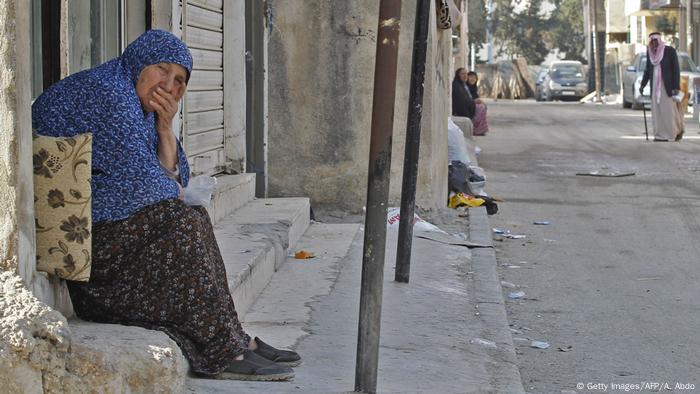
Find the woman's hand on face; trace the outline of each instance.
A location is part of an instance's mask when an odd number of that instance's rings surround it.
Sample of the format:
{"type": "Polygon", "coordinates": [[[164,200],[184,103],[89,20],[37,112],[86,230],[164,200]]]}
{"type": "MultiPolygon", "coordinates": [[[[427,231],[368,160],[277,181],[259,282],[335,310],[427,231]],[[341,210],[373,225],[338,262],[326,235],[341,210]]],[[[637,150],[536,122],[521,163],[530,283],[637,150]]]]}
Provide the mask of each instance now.
{"type": "Polygon", "coordinates": [[[153,99],[151,99],[149,103],[155,110],[157,117],[156,128],[159,133],[171,133],[172,129],[172,121],[178,109],[178,100],[173,95],[162,88],[158,86],[153,95],[153,99]]]}

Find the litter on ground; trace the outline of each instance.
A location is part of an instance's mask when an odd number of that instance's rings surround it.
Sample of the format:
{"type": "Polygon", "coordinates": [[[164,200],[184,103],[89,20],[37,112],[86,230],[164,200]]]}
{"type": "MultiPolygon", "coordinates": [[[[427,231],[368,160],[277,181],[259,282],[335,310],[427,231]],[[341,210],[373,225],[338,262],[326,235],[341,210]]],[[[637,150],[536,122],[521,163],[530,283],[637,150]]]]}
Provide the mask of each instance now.
{"type": "Polygon", "coordinates": [[[474,344],[486,347],[488,348],[497,349],[497,347],[496,343],[492,341],[479,338],[474,338],[470,340],[470,344],[474,344]]]}
{"type": "Polygon", "coordinates": [[[317,257],[312,253],[305,250],[301,250],[297,252],[296,252],[294,256],[297,259],[309,259],[317,257]]]}
{"type": "Polygon", "coordinates": [[[518,287],[514,284],[510,282],[505,281],[501,281],[501,285],[506,288],[516,288],[518,287]]]}
{"type": "Polygon", "coordinates": [[[602,169],[588,172],[580,172],[575,174],[578,176],[582,176],[603,177],[622,177],[633,176],[637,173],[633,171],[614,171],[606,169],[602,169]]]}
{"type": "Polygon", "coordinates": [[[423,231],[415,230],[414,233],[416,238],[420,238],[434,241],[449,245],[464,246],[468,248],[488,248],[493,247],[490,245],[482,244],[469,241],[460,237],[455,236],[448,234],[440,232],[432,231],[423,231]]]}
{"type": "Polygon", "coordinates": [[[521,291],[516,291],[518,292],[513,292],[509,293],[508,297],[511,299],[522,299],[526,296],[525,292],[521,291]]]}
{"type": "Polygon", "coordinates": [[[448,202],[448,208],[469,207],[477,207],[485,204],[486,200],[470,195],[463,193],[451,193],[448,202]]]}
{"type": "MultiPolygon", "coordinates": [[[[414,218],[413,222],[414,228],[414,232],[433,232],[446,233],[438,227],[426,221],[416,214],[414,214],[414,218]]],[[[400,221],[400,208],[396,207],[388,208],[387,217],[387,228],[392,229],[398,229],[400,221]]]]}
{"type": "Polygon", "coordinates": [[[532,341],[531,346],[531,347],[541,349],[546,349],[550,347],[550,344],[546,342],[540,341],[532,341]]]}

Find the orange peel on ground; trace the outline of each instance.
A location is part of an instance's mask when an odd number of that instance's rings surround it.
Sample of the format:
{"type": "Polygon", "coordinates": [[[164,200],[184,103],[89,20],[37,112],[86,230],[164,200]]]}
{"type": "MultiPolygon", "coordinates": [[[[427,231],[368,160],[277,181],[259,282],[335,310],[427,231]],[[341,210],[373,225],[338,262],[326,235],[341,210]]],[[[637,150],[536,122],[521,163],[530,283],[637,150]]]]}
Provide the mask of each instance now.
{"type": "Polygon", "coordinates": [[[294,256],[297,259],[310,259],[316,257],[313,253],[303,250],[299,250],[301,251],[297,251],[294,256]]]}

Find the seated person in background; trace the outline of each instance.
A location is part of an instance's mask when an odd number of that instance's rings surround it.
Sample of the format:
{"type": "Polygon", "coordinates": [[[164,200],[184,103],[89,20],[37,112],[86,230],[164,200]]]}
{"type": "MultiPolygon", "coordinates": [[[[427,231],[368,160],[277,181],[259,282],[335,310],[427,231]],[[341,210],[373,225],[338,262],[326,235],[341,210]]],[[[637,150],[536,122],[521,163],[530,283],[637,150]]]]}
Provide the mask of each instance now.
{"type": "Polygon", "coordinates": [[[473,126],[473,135],[485,135],[489,130],[487,119],[487,107],[479,97],[477,82],[478,84],[478,78],[477,73],[473,71],[469,71],[467,74],[467,79],[466,84],[471,96],[474,100],[475,104],[474,114],[472,118],[473,126]]]}
{"type": "Polygon", "coordinates": [[[463,68],[460,68],[456,70],[452,85],[452,116],[466,117],[472,119],[475,112],[475,103],[467,84],[467,70],[463,68]]]}
{"type": "Polygon", "coordinates": [[[194,373],[200,376],[249,380],[286,380],[293,377],[292,367],[301,361],[295,352],[278,350],[247,334],[242,328],[228,287],[224,265],[208,214],[203,207],[188,206],[180,198],[190,176],[187,159],[172,130],[172,122],[192,71],[192,56],[184,43],[168,32],[152,30],[145,33],[127,47],[121,56],[95,68],[74,74],[47,89],[32,105],[33,126],[38,134],[54,136],[71,136],[85,132],[93,133],[92,207],[93,211],[93,260],[90,282],[67,282],[77,316],[86,320],[103,323],[132,325],[165,332],[180,346],[194,373]]]}

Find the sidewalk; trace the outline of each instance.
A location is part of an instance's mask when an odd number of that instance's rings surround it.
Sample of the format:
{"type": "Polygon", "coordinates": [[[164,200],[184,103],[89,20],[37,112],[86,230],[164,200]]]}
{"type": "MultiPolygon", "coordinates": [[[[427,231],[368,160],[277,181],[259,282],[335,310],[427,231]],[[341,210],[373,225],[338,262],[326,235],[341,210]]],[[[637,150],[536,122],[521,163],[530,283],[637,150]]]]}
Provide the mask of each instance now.
{"type": "MultiPolygon", "coordinates": [[[[414,237],[410,285],[393,282],[397,232],[389,230],[387,240],[378,381],[378,392],[485,393],[523,393],[496,269],[495,255],[492,248],[471,249],[414,237]],[[495,341],[495,348],[473,343],[475,338],[495,341]]],[[[287,259],[245,317],[244,327],[253,335],[259,335],[267,342],[277,346],[294,348],[302,355],[304,363],[295,369],[296,377],[292,382],[258,383],[221,380],[188,379],[188,391],[206,393],[243,392],[257,393],[302,392],[340,393],[353,391],[357,333],[363,232],[358,224],[333,224],[313,223],[296,247],[314,252],[318,258],[307,260],[287,259]]],[[[483,208],[470,210],[469,230],[465,219],[457,216],[456,211],[441,211],[436,223],[450,233],[469,232],[472,241],[491,244],[491,230],[483,208]]]]}

